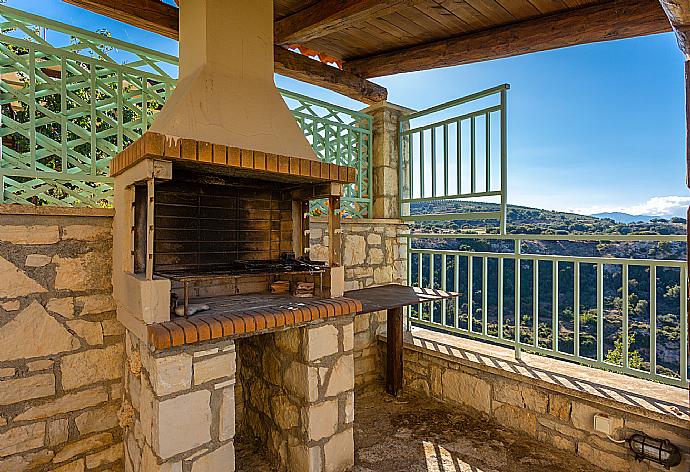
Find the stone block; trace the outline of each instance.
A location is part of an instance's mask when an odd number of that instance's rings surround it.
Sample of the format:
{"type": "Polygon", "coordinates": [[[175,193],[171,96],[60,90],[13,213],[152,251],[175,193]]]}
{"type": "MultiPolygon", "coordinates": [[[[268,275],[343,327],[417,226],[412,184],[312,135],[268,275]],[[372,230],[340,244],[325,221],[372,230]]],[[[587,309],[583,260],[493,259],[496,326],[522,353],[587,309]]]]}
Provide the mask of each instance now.
{"type": "Polygon", "coordinates": [[[113,438],[110,433],[100,433],[71,443],[62,448],[55,456],[52,461],[56,463],[64,462],[86,452],[97,449],[112,443],[113,438]]]}
{"type": "Polygon", "coordinates": [[[33,449],[43,446],[45,437],[45,422],[39,422],[10,429],[0,434],[0,457],[5,457],[33,449]]]}
{"type": "Polygon", "coordinates": [[[332,436],[337,430],[339,417],[338,410],[338,399],[328,400],[315,404],[309,406],[308,411],[308,436],[310,441],[319,441],[320,439],[332,436]]]}
{"type": "Polygon", "coordinates": [[[299,424],[300,412],[297,406],[292,403],[286,395],[277,395],[271,398],[271,407],[272,417],[278,427],[282,430],[286,430],[295,427],[299,424]]]}
{"type": "Polygon", "coordinates": [[[62,239],[67,240],[71,239],[83,241],[97,241],[111,238],[111,232],[112,228],[108,226],[80,225],[68,225],[63,227],[63,232],[62,239]]]}
{"type": "Polygon", "coordinates": [[[27,275],[7,259],[0,257],[0,280],[7,281],[12,281],[12,283],[4,283],[0,285],[0,299],[5,298],[12,298],[21,297],[37,293],[44,293],[48,291],[44,287],[27,275]]]}
{"type": "Polygon", "coordinates": [[[223,442],[234,438],[235,434],[235,425],[236,421],[235,410],[235,390],[233,386],[228,388],[224,388],[221,393],[222,394],[219,412],[219,440],[223,442]]]}
{"type": "Polygon", "coordinates": [[[119,336],[125,334],[125,329],[123,325],[116,319],[109,319],[107,320],[103,320],[101,323],[104,336],[119,336]]]}
{"type": "Polygon", "coordinates": [[[490,413],[491,403],[491,385],[487,382],[471,375],[454,370],[446,370],[442,376],[443,398],[460,404],[464,404],[485,413],[490,413]]]}
{"type": "Polygon", "coordinates": [[[344,408],[344,423],[347,424],[353,423],[355,418],[355,398],[354,391],[352,391],[347,394],[345,401],[344,408]]]}
{"type": "Polygon", "coordinates": [[[562,395],[555,394],[551,394],[549,397],[549,414],[560,419],[564,421],[569,421],[570,417],[571,409],[571,405],[570,400],[566,397],[562,395]]]}
{"type": "Polygon", "coordinates": [[[391,283],[393,278],[392,267],[390,266],[386,266],[382,267],[379,267],[374,270],[374,284],[384,284],[391,283]]]}
{"type": "Polygon", "coordinates": [[[37,451],[37,452],[20,455],[16,455],[0,461],[0,470],[4,472],[23,472],[39,470],[46,464],[50,462],[54,454],[52,451],[48,450],[37,451]]]}
{"type": "Polygon", "coordinates": [[[191,472],[217,472],[221,471],[226,472],[233,472],[235,469],[235,454],[233,442],[230,442],[221,446],[209,453],[196,459],[192,465],[191,472]]]}
{"type": "Polygon", "coordinates": [[[500,424],[513,429],[525,432],[533,436],[536,436],[536,426],[537,422],[535,414],[521,407],[517,407],[507,403],[502,403],[495,400],[493,407],[493,416],[500,424]]]}
{"type": "Polygon", "coordinates": [[[84,472],[84,459],[82,458],[80,459],[53,469],[51,472],[84,472]]]}
{"type": "Polygon", "coordinates": [[[105,380],[114,380],[122,377],[124,361],[122,344],[117,344],[101,349],[94,349],[70,355],[64,356],[61,361],[62,382],[63,388],[68,390],[78,388],[82,386],[105,380]]]}
{"type": "Polygon", "coordinates": [[[115,311],[117,307],[113,297],[109,294],[97,294],[95,295],[91,295],[79,297],[76,298],[76,303],[81,306],[80,316],[104,313],[105,312],[115,311]]]}
{"type": "Polygon", "coordinates": [[[529,386],[519,383],[507,381],[494,382],[494,399],[500,402],[509,404],[517,407],[524,408],[540,413],[546,413],[549,403],[549,399],[547,395],[529,386]]]}
{"type": "Polygon", "coordinates": [[[15,375],[16,369],[11,367],[7,367],[9,368],[1,368],[0,371],[0,378],[4,378],[11,377],[15,375]]]}
{"type": "Polygon", "coordinates": [[[62,396],[58,398],[30,408],[15,418],[15,421],[26,421],[47,418],[74,411],[85,409],[99,404],[108,401],[108,394],[103,387],[96,388],[75,393],[62,396]]]}
{"type": "Polygon", "coordinates": [[[343,253],[343,264],[345,268],[362,264],[365,262],[366,254],[366,242],[363,236],[348,234],[345,238],[345,243],[343,253]]]}
{"type": "Polygon", "coordinates": [[[45,359],[43,360],[39,360],[27,363],[27,367],[29,372],[33,372],[46,370],[52,368],[54,364],[54,361],[50,359],[45,359]]]}
{"type": "Polygon", "coordinates": [[[86,341],[90,345],[103,345],[103,334],[102,327],[100,322],[92,322],[81,320],[71,320],[66,322],[67,326],[75,333],[86,341]]]}
{"type": "Polygon", "coordinates": [[[26,257],[25,266],[30,267],[41,267],[45,266],[50,263],[51,257],[46,255],[38,254],[31,254],[26,257]]]}
{"type": "Polygon", "coordinates": [[[362,314],[355,315],[354,320],[354,329],[355,333],[360,333],[365,331],[369,331],[371,320],[371,313],[366,313],[362,314]]]}
{"type": "Polygon", "coordinates": [[[47,310],[58,314],[68,319],[74,318],[74,301],[72,297],[66,297],[64,298],[57,298],[49,300],[46,306],[47,310]]]}
{"type": "Polygon", "coordinates": [[[29,377],[0,381],[0,405],[9,405],[38,398],[49,396],[55,394],[55,379],[54,374],[46,374],[36,375],[29,377]]]}
{"type": "Polygon", "coordinates": [[[124,456],[124,450],[123,443],[118,443],[103,451],[86,456],[86,465],[88,469],[94,469],[107,464],[111,464],[123,458],[124,456]]]}
{"type": "Polygon", "coordinates": [[[348,323],[342,327],[343,337],[343,351],[346,352],[351,351],[354,347],[354,332],[353,323],[348,323]]]}
{"type": "Polygon", "coordinates": [[[372,245],[380,245],[382,240],[381,235],[374,233],[372,233],[367,236],[367,244],[372,245]]]}
{"type": "Polygon", "coordinates": [[[331,374],[329,378],[328,385],[326,392],[326,397],[334,396],[346,391],[354,389],[354,359],[352,354],[340,356],[335,365],[331,370],[331,374]]]}
{"type": "Polygon", "coordinates": [[[57,243],[59,240],[59,227],[55,225],[46,226],[40,225],[33,225],[29,226],[19,225],[2,225],[0,228],[0,241],[20,245],[44,245],[57,243]]]}
{"type": "Polygon", "coordinates": [[[8,312],[17,311],[21,306],[21,304],[19,300],[12,300],[0,304],[0,306],[4,311],[8,312]]]}
{"type": "Polygon", "coordinates": [[[578,455],[590,463],[599,467],[607,471],[618,472],[628,470],[628,464],[627,460],[617,455],[609,453],[597,449],[583,441],[579,441],[577,451],[578,455]]]}
{"type": "Polygon", "coordinates": [[[236,370],[236,353],[232,351],[210,358],[196,361],[193,366],[194,376],[194,384],[197,385],[213,380],[223,378],[234,377],[236,370]]]}
{"type": "Polygon", "coordinates": [[[317,367],[310,367],[302,363],[294,361],[288,367],[285,372],[284,379],[284,385],[288,391],[298,396],[305,401],[312,402],[318,400],[318,388],[319,384],[318,371],[317,367]]]}
{"type": "Polygon", "coordinates": [[[295,353],[299,352],[300,346],[300,330],[296,329],[289,329],[283,331],[277,332],[273,335],[277,349],[288,352],[295,353]]]}
{"type": "Polygon", "coordinates": [[[104,253],[90,252],[75,258],[70,257],[54,256],[52,261],[56,264],[56,274],[54,284],[55,290],[69,290],[78,292],[98,290],[105,290],[111,288],[111,264],[110,257],[104,253]]]}
{"type": "Polygon", "coordinates": [[[288,446],[288,459],[287,463],[289,471],[302,472],[320,472],[323,470],[321,462],[321,453],[319,447],[315,447],[307,448],[306,446],[299,444],[300,445],[288,446]]]}
{"type": "Polygon", "coordinates": [[[353,429],[349,428],[333,436],[324,446],[324,453],[325,461],[323,469],[326,472],[343,472],[349,470],[354,464],[354,452],[353,429]]]}
{"type": "MultiPolygon", "coordinates": [[[[372,265],[379,265],[383,263],[384,259],[383,251],[378,248],[371,248],[368,252],[368,263],[372,265]]],[[[379,236],[377,235],[369,235],[372,236],[379,236]]]]}
{"type": "Polygon", "coordinates": [[[153,422],[153,448],[159,457],[165,460],[180,453],[188,451],[204,444],[211,440],[210,432],[212,419],[210,404],[210,391],[202,390],[178,396],[154,405],[155,415],[153,422]]]}
{"type": "Polygon", "coordinates": [[[110,403],[105,406],[88,411],[81,414],[75,418],[75,422],[80,434],[82,435],[109,430],[118,426],[118,412],[120,408],[117,403],[110,403]]]}
{"type": "Polygon", "coordinates": [[[13,319],[0,328],[0,362],[18,359],[27,359],[46,356],[77,349],[81,346],[79,340],[67,331],[56,319],[49,315],[43,307],[38,302],[34,301],[13,319]],[[28,337],[27,333],[32,333],[28,337]]]}
{"type": "Polygon", "coordinates": [[[58,445],[64,443],[68,440],[69,436],[69,426],[68,419],[57,419],[49,422],[48,427],[48,445],[53,446],[58,445]]]}
{"type": "Polygon", "coordinates": [[[145,368],[147,369],[153,390],[159,396],[163,396],[188,389],[192,386],[192,355],[183,352],[175,355],[155,358],[149,357],[145,357],[145,368]]]}
{"type": "Polygon", "coordinates": [[[304,358],[311,362],[337,353],[339,348],[338,341],[338,329],[332,325],[329,324],[321,326],[307,329],[304,346],[304,358]]]}

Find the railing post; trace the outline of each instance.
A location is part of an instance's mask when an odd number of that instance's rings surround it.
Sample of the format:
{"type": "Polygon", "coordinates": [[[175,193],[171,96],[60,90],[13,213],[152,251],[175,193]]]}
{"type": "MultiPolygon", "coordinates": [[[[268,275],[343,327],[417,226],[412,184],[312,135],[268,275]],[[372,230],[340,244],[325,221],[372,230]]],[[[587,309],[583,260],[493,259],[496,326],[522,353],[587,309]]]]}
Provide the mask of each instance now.
{"type": "Polygon", "coordinates": [[[515,303],[514,312],[515,338],[515,359],[519,361],[521,359],[520,328],[520,289],[521,261],[520,257],[521,251],[521,240],[517,238],[514,242],[514,269],[515,273],[514,282],[514,305],[515,303]]]}

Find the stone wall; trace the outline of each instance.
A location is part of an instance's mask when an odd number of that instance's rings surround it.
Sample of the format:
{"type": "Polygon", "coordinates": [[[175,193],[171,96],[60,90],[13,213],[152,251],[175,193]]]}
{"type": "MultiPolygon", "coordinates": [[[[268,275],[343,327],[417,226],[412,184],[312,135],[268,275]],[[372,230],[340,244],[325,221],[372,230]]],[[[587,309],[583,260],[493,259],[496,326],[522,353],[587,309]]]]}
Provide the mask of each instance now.
{"type": "Polygon", "coordinates": [[[123,327],[116,321],[111,286],[112,210],[70,209],[0,205],[0,469],[4,472],[34,470],[84,471],[121,470],[123,451],[122,436],[118,421],[122,392],[123,350],[123,327]]]}
{"type": "Polygon", "coordinates": [[[243,430],[266,445],[279,470],[319,472],[344,472],[354,464],[353,434],[354,404],[353,320],[345,316],[315,323],[308,326],[238,340],[238,357],[241,361],[238,376],[243,386],[244,420],[243,430]]]}
{"type": "MultiPolygon", "coordinates": [[[[343,260],[345,271],[345,290],[353,290],[391,283],[406,284],[407,258],[407,241],[404,235],[408,227],[398,219],[367,219],[357,220],[343,220],[342,227],[343,234],[341,239],[343,260]]],[[[381,359],[378,354],[376,335],[386,324],[386,313],[383,311],[355,316],[354,331],[355,384],[359,386],[382,378],[381,359]]],[[[325,260],[327,256],[328,237],[325,233],[326,224],[321,219],[312,219],[310,226],[310,257],[314,260],[325,260]]]]}
{"type": "MultiPolygon", "coordinates": [[[[662,415],[653,407],[670,403],[659,398],[657,406],[642,396],[628,395],[623,388],[611,387],[612,382],[598,386],[590,380],[576,385],[588,375],[574,373],[573,377],[564,376],[556,371],[547,372],[541,369],[532,369],[530,364],[509,362],[505,359],[481,354],[493,349],[507,351],[510,357],[512,351],[492,346],[480,347],[481,351],[460,350],[458,342],[439,343],[438,339],[452,335],[435,334],[415,336],[414,344],[406,341],[404,347],[404,387],[415,390],[443,402],[463,405],[477,410],[478,414],[490,416],[504,426],[522,431],[542,441],[580,456],[591,463],[611,472],[639,472],[665,469],[648,461],[638,462],[630,452],[627,444],[616,444],[592,428],[595,413],[607,414],[613,419],[614,437],[623,438],[641,430],[652,437],[668,439],[681,449],[684,459],[682,464],[671,469],[678,472],[690,470],[690,425],[686,414],[685,419],[674,417],[673,408],[669,407],[669,414],[662,415]]],[[[660,397],[663,389],[673,388],[650,382],[625,377],[580,366],[563,363],[573,368],[590,370],[590,378],[615,375],[620,386],[634,381],[649,384],[642,388],[631,387],[630,391],[637,395],[645,388],[653,398],[660,397]]],[[[687,390],[678,389],[683,407],[687,402],[687,390]]],[[[381,356],[385,358],[385,343],[380,343],[381,356]]],[[[543,358],[541,362],[558,362],[543,358]]],[[[473,341],[464,340],[462,346],[473,341]]]]}
{"type": "Polygon", "coordinates": [[[236,355],[234,340],[210,342],[155,353],[131,333],[126,334],[127,362],[124,405],[120,416],[125,438],[125,470],[136,472],[209,472],[234,470],[235,392],[236,355]]]}

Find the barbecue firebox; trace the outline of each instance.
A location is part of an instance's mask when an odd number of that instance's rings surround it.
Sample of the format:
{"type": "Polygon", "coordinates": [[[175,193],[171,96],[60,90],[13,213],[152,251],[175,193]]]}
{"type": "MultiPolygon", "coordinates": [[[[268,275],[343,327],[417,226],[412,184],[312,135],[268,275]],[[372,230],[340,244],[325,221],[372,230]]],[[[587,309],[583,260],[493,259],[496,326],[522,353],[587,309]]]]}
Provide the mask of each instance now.
{"type": "Polygon", "coordinates": [[[150,132],[118,156],[112,165],[119,208],[125,209],[118,222],[118,251],[123,269],[115,277],[115,292],[139,286],[134,292],[143,296],[138,300],[130,298],[127,302],[133,314],[141,313],[143,323],[167,321],[176,313],[189,316],[189,305],[199,299],[269,292],[271,283],[279,281],[314,283],[316,298],[330,298],[343,296],[344,274],[338,249],[340,234],[338,208],[343,185],[355,180],[353,169],[305,159],[275,155],[184,139],[178,141],[150,132]],[[329,202],[329,257],[327,262],[314,262],[309,259],[309,200],[325,197],[329,202]],[[160,295],[155,303],[151,301],[154,292],[160,295]]]}

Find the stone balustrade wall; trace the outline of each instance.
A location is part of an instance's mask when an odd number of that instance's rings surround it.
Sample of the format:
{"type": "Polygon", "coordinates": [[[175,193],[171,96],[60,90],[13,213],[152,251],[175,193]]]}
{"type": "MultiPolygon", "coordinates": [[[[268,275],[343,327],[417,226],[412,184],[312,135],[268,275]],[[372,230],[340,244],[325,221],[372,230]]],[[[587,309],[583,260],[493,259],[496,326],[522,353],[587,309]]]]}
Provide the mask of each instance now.
{"type": "Polygon", "coordinates": [[[122,396],[124,329],[116,320],[111,284],[112,210],[30,207],[0,204],[0,469],[4,472],[32,470],[69,472],[121,470],[123,453],[122,433],[117,420],[122,396]]]}
{"type": "MultiPolygon", "coordinates": [[[[345,269],[345,290],[353,290],[392,283],[406,284],[407,258],[407,241],[404,235],[408,227],[399,220],[393,219],[353,219],[342,221],[341,252],[345,269]]],[[[377,334],[386,324],[386,312],[382,311],[366,314],[356,315],[354,325],[355,384],[360,386],[382,378],[383,370],[379,368],[382,362],[377,349],[377,334]]],[[[327,225],[321,219],[312,219],[310,225],[310,257],[314,260],[326,260],[328,247],[327,225]]]]}
{"type": "MultiPolygon", "coordinates": [[[[521,431],[543,442],[578,455],[604,470],[614,472],[642,472],[666,470],[662,466],[645,461],[637,461],[626,444],[615,443],[593,429],[593,416],[598,413],[610,416],[613,422],[614,437],[627,437],[636,432],[643,432],[653,437],[667,439],[680,448],[683,456],[683,464],[672,468],[672,472],[688,471],[690,466],[690,425],[687,419],[652,412],[654,405],[643,401],[629,400],[621,390],[607,386],[605,395],[593,395],[565,381],[558,382],[571,388],[535,381],[532,375],[520,375],[531,370],[529,366],[515,366],[506,374],[495,366],[508,363],[504,361],[488,361],[481,355],[469,351],[453,355],[452,340],[447,345],[429,341],[429,349],[423,341],[413,344],[404,343],[404,388],[414,390],[449,405],[459,405],[476,410],[477,414],[509,428],[521,431]]],[[[650,393],[669,387],[649,382],[650,393]]],[[[383,341],[379,345],[381,357],[385,359],[386,345],[383,341]]],[[[687,403],[687,392],[683,392],[683,397],[687,403]]],[[[555,378],[562,378],[557,374],[551,374],[555,378]]]]}

